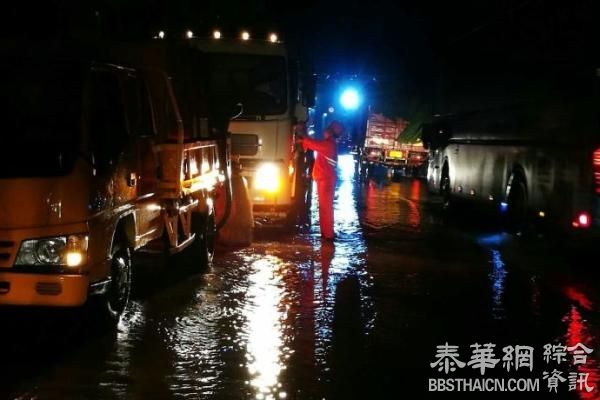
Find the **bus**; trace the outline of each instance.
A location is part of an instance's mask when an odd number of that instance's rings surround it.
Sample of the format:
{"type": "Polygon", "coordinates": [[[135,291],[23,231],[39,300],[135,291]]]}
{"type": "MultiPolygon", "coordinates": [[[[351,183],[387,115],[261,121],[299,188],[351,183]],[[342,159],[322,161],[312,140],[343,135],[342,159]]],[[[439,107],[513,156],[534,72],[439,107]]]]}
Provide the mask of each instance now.
{"type": "Polygon", "coordinates": [[[541,223],[564,231],[597,232],[600,225],[600,129],[598,115],[598,72],[586,69],[550,79],[539,90],[537,98],[500,107],[434,116],[431,124],[426,125],[423,130],[423,142],[430,150],[427,178],[430,189],[441,194],[446,208],[455,201],[466,201],[489,205],[505,216],[508,227],[517,232],[527,227],[541,223]]]}

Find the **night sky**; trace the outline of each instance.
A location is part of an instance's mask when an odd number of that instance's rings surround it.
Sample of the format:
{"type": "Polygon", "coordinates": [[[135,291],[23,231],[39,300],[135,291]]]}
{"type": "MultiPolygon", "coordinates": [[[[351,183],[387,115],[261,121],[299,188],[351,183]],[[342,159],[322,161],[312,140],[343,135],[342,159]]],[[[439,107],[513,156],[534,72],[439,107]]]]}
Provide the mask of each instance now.
{"type": "Polygon", "coordinates": [[[169,34],[180,34],[189,28],[199,35],[207,34],[217,26],[226,34],[237,35],[242,28],[249,29],[255,37],[265,36],[270,30],[281,32],[284,40],[296,48],[321,77],[333,74],[344,76],[356,74],[362,79],[377,78],[377,84],[371,88],[372,103],[384,112],[409,118],[419,112],[443,112],[449,101],[439,93],[449,90],[456,99],[473,87],[485,88],[489,97],[503,97],[496,92],[513,82],[526,80],[563,64],[584,64],[590,68],[596,62],[599,36],[596,20],[600,15],[595,1],[494,0],[490,1],[461,0],[441,2],[431,0],[411,1],[331,1],[327,2],[235,1],[149,0],[72,2],[55,0],[43,2],[20,2],[16,5],[4,6],[3,36],[64,37],[142,38],[151,36],[163,28],[169,34]]]}

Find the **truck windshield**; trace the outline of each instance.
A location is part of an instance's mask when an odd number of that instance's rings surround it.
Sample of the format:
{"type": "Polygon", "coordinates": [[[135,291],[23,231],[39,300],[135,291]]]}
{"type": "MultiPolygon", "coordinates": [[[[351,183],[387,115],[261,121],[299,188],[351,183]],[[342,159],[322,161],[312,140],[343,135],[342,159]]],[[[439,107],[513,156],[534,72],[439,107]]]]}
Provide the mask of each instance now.
{"type": "Polygon", "coordinates": [[[48,62],[33,64],[28,60],[18,60],[14,59],[0,59],[0,78],[3,91],[0,110],[2,118],[2,145],[0,149],[0,178],[46,176],[64,175],[70,171],[75,161],[79,144],[79,136],[81,125],[81,111],[82,87],[79,69],[72,64],[53,65],[48,62]]]}
{"type": "Polygon", "coordinates": [[[249,117],[283,114],[287,108],[287,80],[285,59],[279,56],[212,53],[210,57],[211,92],[218,95],[222,100],[231,105],[242,102],[244,111],[242,116],[249,117]]]}

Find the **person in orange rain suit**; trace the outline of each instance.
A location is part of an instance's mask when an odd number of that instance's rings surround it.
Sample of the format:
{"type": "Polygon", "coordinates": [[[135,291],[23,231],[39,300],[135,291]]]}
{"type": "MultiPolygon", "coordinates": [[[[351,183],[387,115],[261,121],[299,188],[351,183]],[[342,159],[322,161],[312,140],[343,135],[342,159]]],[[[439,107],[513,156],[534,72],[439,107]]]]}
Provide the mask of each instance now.
{"type": "Polygon", "coordinates": [[[319,219],[321,231],[321,235],[324,240],[333,240],[334,236],[334,213],[333,206],[335,187],[337,176],[336,168],[337,166],[337,147],[336,138],[340,136],[343,131],[343,127],[338,121],[332,121],[323,132],[323,140],[319,140],[303,137],[298,140],[306,151],[308,149],[316,151],[316,156],[312,175],[317,184],[317,190],[319,205],[319,219]]]}

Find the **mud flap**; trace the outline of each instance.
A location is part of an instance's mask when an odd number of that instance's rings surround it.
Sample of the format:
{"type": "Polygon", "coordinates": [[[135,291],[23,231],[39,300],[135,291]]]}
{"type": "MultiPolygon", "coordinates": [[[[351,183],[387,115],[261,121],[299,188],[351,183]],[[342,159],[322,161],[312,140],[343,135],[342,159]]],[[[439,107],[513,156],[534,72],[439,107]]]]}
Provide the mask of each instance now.
{"type": "Polygon", "coordinates": [[[229,217],[218,233],[218,241],[224,245],[233,246],[247,246],[252,243],[253,235],[254,222],[252,210],[252,203],[246,181],[244,177],[235,174],[231,177],[232,193],[232,200],[231,209],[229,217]]]}

